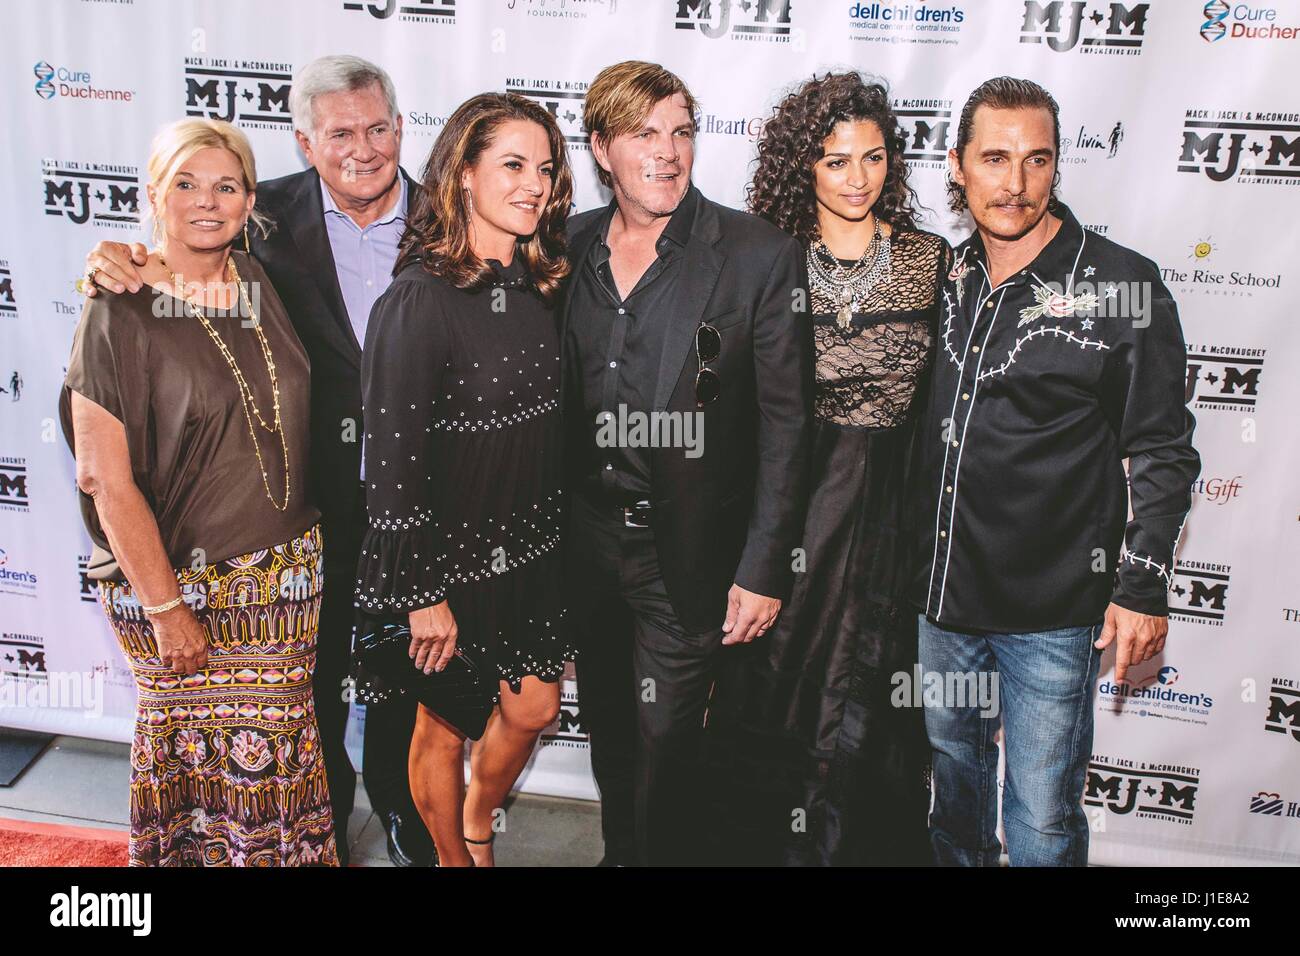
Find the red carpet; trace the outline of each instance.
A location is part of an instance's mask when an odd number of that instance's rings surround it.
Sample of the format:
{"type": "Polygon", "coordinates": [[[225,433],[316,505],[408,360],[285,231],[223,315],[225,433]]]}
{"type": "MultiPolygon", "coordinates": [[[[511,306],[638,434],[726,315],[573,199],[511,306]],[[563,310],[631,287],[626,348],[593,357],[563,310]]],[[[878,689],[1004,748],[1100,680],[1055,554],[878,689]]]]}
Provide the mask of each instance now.
{"type": "Polygon", "coordinates": [[[122,831],[15,820],[0,818],[0,867],[44,866],[79,867],[109,867],[126,866],[128,858],[128,833],[122,831]]]}

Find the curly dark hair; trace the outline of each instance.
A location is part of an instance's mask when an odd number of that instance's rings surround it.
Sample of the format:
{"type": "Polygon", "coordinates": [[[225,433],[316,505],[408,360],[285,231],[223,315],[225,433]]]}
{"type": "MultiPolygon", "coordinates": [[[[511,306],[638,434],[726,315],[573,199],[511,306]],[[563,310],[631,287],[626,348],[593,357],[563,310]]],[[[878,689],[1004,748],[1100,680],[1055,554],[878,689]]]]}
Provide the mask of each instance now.
{"type": "Polygon", "coordinates": [[[908,182],[909,170],[904,157],[906,138],[899,128],[884,81],[865,78],[855,71],[815,75],[781,101],[765,124],[758,145],[758,167],[747,189],[748,210],[808,244],[819,237],[813,167],[824,154],[823,144],[840,121],[870,121],[880,129],[885,142],[888,167],[883,189],[872,209],[878,219],[898,231],[916,229],[919,218],[917,195],[908,182]]]}

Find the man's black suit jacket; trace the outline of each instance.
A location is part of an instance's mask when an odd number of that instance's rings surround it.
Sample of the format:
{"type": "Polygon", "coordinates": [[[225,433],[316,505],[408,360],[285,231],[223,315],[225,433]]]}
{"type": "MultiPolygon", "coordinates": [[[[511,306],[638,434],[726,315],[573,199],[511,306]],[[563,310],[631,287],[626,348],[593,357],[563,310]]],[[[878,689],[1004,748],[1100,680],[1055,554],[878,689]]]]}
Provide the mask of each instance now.
{"type": "MultiPolygon", "coordinates": [[[[360,368],[362,350],[348,318],[325,225],[320,176],[313,167],[301,172],[257,184],[256,206],[274,222],[268,237],[252,236],[252,252],[265,269],[287,311],[311,362],[311,442],[309,490],[321,513],[326,536],[326,559],[350,561],[354,557],[329,548],[331,531],[338,542],[355,536],[343,532],[353,520],[358,504],[362,427],[360,368]]],[[[399,173],[407,178],[408,196],[414,197],[417,186],[403,170],[399,173]]]]}
{"type": "MultiPolygon", "coordinates": [[[[702,318],[721,332],[721,356],[709,365],[721,376],[721,397],[704,408],[703,455],[689,459],[682,448],[657,448],[650,453],[653,523],[661,573],[678,619],[687,629],[701,631],[719,627],[725,618],[727,595],[732,583],[759,594],[787,600],[793,578],[793,551],[800,545],[807,498],[814,383],[814,353],[804,253],[798,241],[764,221],[701,197],[672,304],[652,410],[695,414],[696,330],[702,318]]],[[[576,493],[597,468],[594,429],[582,402],[580,364],[568,332],[568,296],[559,314],[565,352],[562,373],[570,490],[576,493]]],[[[576,274],[598,238],[601,207],[569,218],[569,254],[576,274]]],[[[570,588],[582,589],[582,581],[569,581],[570,588]]]]}

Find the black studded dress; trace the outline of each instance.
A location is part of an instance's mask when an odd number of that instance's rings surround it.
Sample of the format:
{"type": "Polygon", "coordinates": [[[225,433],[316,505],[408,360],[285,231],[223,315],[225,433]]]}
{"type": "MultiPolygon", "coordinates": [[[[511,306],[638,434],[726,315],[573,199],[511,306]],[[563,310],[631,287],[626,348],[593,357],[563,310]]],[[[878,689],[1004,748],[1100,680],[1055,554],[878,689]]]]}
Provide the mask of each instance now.
{"type": "Polygon", "coordinates": [[[518,255],[509,267],[488,259],[496,278],[487,289],[461,291],[416,263],[405,267],[375,304],[368,326],[363,360],[364,474],[369,520],[358,569],[357,604],[365,615],[397,616],[447,600],[459,628],[459,644],[516,691],[526,675],[557,681],[573,654],[560,601],[559,554],[562,459],[558,402],[560,350],[552,311],[531,288],[518,255]]]}

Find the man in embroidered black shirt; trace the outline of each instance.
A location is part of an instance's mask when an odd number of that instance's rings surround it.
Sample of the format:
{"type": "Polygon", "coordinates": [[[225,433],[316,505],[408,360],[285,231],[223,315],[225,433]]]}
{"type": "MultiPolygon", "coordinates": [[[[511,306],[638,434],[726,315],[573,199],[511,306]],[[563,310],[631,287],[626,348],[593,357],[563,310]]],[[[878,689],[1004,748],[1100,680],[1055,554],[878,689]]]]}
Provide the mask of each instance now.
{"type": "Polygon", "coordinates": [[[1093,735],[1093,692],[1103,648],[1116,644],[1115,676],[1161,652],[1167,632],[1167,588],[1200,459],[1191,444],[1193,421],[1184,401],[1185,345],[1173,301],[1152,261],[1086,230],[1055,195],[1059,141],[1058,106],[1048,92],[1032,82],[1001,77],[979,86],[962,111],[956,147],[949,154],[953,211],[969,208],[978,229],[957,251],[943,290],[935,372],[923,424],[920,511],[923,562],[913,591],[920,609],[920,664],[928,687],[937,673],[950,690],[941,706],[927,702],[926,722],[934,753],[933,847],[941,865],[997,865],[995,718],[1001,717],[1006,751],[1003,820],[1012,865],[1085,865],[1089,829],[1080,804],[1093,735]],[[978,702],[957,690],[980,688],[978,702]]]}

